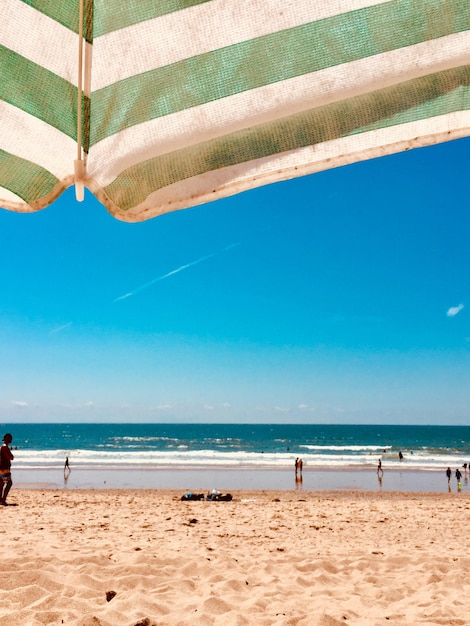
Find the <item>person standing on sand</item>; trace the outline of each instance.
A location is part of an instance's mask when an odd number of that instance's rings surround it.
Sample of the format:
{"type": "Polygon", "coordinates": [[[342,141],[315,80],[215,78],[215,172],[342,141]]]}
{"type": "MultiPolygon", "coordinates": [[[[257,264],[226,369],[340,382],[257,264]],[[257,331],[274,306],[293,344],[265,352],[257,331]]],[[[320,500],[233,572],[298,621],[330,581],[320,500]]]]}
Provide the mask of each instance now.
{"type": "Polygon", "coordinates": [[[7,506],[6,498],[12,486],[11,471],[11,461],[15,458],[9,447],[12,441],[12,435],[8,433],[3,436],[3,443],[0,449],[0,505],[7,506]]]}
{"type": "Polygon", "coordinates": [[[446,471],[446,474],[449,484],[451,479],[452,473],[452,472],[449,466],[446,471]]]}

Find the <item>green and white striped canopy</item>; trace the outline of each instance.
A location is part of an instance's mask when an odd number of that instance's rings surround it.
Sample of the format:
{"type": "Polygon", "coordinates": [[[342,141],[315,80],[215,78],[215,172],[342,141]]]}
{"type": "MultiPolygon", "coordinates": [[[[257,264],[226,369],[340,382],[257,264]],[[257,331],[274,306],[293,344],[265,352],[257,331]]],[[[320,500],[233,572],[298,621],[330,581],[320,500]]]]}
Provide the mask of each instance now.
{"type": "Polygon", "coordinates": [[[118,219],[138,221],[270,183],[365,159],[470,135],[470,0],[81,0],[48,0],[1,0],[0,33],[0,206],[15,211],[33,211],[47,206],[72,184],[85,185],[118,219]]]}

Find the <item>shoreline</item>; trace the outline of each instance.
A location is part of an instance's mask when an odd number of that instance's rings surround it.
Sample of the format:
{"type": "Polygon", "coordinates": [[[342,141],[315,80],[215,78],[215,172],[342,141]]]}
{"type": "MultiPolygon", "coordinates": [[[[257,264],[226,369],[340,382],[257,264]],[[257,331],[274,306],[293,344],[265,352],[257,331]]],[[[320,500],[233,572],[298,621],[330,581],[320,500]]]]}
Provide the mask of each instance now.
{"type": "MultiPolygon", "coordinates": [[[[385,468],[380,481],[375,468],[325,468],[321,470],[308,468],[303,471],[302,480],[296,479],[293,469],[254,469],[250,467],[217,467],[148,468],[136,467],[122,469],[112,468],[73,468],[67,476],[62,469],[12,469],[13,489],[104,489],[141,490],[150,489],[165,490],[169,489],[194,492],[207,492],[214,488],[224,492],[246,490],[291,491],[325,491],[418,492],[446,493],[459,490],[454,471],[449,485],[443,467],[442,471],[421,469],[385,468]]],[[[470,492],[470,473],[463,473],[460,492],[470,492]]]]}

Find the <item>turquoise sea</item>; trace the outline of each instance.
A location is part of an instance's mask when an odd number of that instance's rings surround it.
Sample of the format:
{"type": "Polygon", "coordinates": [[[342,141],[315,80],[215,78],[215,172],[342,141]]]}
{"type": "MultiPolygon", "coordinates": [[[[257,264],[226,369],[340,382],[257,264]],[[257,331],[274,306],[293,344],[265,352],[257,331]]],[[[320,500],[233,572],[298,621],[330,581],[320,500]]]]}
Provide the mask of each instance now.
{"type": "MultiPolygon", "coordinates": [[[[339,488],[331,483],[343,476],[340,487],[354,488],[353,476],[362,484],[366,475],[375,489],[377,461],[380,457],[385,470],[395,470],[393,481],[409,472],[425,474],[439,474],[439,490],[442,485],[441,477],[448,465],[454,470],[470,462],[470,426],[363,425],[225,424],[36,424],[3,424],[0,428],[12,434],[15,460],[13,465],[17,482],[49,484],[52,475],[54,484],[61,484],[64,461],[67,456],[72,470],[67,486],[102,486],[169,487],[190,486],[191,476],[206,477],[210,486],[221,477],[225,481],[238,470],[236,484],[243,478],[240,488],[265,488],[264,475],[270,488],[300,488],[292,483],[295,457],[303,459],[303,488],[339,488]],[[400,450],[404,459],[398,459],[400,450]]],[[[422,481],[422,477],[413,479],[417,489],[422,481]]],[[[407,488],[403,484],[393,488],[407,488]]]]}

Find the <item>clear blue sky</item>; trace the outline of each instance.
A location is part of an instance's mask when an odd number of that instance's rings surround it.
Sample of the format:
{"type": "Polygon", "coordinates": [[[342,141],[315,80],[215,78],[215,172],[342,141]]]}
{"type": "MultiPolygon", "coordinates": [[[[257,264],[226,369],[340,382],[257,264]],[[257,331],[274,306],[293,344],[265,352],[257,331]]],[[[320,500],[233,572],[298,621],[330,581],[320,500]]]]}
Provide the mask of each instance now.
{"type": "Polygon", "coordinates": [[[22,215],[0,211],[0,422],[53,421],[214,421],[322,423],[470,423],[470,138],[345,167],[270,186],[138,224],[126,224],[113,219],[89,193],[83,204],[76,204],[72,188],[53,205],[36,214],[22,215]]]}

